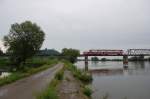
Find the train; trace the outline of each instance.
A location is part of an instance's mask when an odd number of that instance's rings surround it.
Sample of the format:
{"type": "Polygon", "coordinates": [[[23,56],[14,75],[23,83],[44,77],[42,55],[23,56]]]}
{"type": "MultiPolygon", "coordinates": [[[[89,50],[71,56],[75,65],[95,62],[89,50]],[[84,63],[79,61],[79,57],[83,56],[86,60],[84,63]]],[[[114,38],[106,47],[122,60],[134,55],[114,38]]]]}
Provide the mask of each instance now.
{"type": "Polygon", "coordinates": [[[99,50],[90,50],[82,53],[85,55],[97,56],[95,55],[99,56],[112,56],[123,55],[123,50],[110,50],[106,49],[103,49],[99,50]]]}

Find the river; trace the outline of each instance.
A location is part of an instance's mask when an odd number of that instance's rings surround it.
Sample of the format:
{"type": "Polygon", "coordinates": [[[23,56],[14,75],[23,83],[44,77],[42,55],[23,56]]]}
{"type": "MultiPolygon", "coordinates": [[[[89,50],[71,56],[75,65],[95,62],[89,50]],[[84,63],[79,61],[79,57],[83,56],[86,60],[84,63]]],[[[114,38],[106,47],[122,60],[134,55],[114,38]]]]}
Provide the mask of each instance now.
{"type": "MultiPolygon", "coordinates": [[[[102,99],[102,97],[107,96],[109,97],[106,99],[150,99],[150,62],[129,62],[128,67],[128,69],[124,69],[123,67],[123,63],[121,62],[115,62],[110,61],[106,62],[89,62],[88,67],[89,65],[89,71],[91,72],[93,79],[93,81],[91,85],[93,89],[92,99],[102,99]]],[[[84,63],[85,62],[81,61],[75,64],[78,68],[83,69],[84,69],[84,63]]]]}

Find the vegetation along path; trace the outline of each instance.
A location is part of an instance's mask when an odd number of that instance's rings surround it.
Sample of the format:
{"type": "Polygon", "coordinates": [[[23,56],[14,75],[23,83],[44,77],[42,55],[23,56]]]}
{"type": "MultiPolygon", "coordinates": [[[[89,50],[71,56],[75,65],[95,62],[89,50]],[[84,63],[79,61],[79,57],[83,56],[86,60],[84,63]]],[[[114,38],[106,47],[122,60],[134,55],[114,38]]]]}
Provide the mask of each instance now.
{"type": "Polygon", "coordinates": [[[70,71],[66,70],[64,72],[64,78],[62,82],[58,87],[59,97],[59,99],[88,99],[81,91],[81,86],[80,82],[76,80],[70,71]]]}
{"type": "Polygon", "coordinates": [[[37,94],[38,93],[45,89],[48,85],[50,81],[54,78],[55,74],[61,69],[62,69],[63,65],[64,64],[60,63],[55,66],[37,74],[31,76],[20,80],[14,83],[1,87],[0,88],[0,99],[35,99],[37,94]]]}

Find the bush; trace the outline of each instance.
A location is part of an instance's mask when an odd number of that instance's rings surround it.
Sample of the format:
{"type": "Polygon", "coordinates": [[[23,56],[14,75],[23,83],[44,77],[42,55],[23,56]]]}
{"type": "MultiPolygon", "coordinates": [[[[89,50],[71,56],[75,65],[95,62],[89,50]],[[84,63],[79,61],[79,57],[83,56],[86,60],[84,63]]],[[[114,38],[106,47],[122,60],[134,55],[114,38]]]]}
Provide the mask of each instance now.
{"type": "Polygon", "coordinates": [[[5,85],[3,84],[8,84],[17,80],[23,77],[24,75],[18,72],[19,73],[15,73],[9,74],[11,75],[0,79],[0,86],[5,85]]]}
{"type": "Polygon", "coordinates": [[[80,80],[85,83],[89,83],[93,80],[91,75],[87,73],[83,72],[85,73],[82,73],[79,77],[80,80]]]}
{"type": "Polygon", "coordinates": [[[62,80],[63,78],[64,70],[60,70],[57,74],[56,72],[55,78],[58,80],[62,80]]]}
{"type": "Polygon", "coordinates": [[[72,64],[68,62],[65,62],[65,66],[67,67],[68,70],[69,68],[70,72],[71,70],[74,76],[75,77],[84,83],[89,83],[93,80],[91,75],[84,71],[82,71],[78,69],[76,68],[78,67],[76,67],[72,64]]]}
{"type": "Polygon", "coordinates": [[[57,90],[56,92],[57,88],[56,90],[57,85],[61,82],[59,81],[63,79],[64,69],[65,68],[62,69],[56,73],[55,77],[50,83],[47,89],[45,90],[37,96],[37,99],[58,99],[57,90]]]}
{"type": "Polygon", "coordinates": [[[86,86],[83,88],[83,92],[86,96],[91,97],[92,93],[92,91],[90,87],[88,86],[86,86]]]}
{"type": "Polygon", "coordinates": [[[50,86],[52,87],[47,87],[49,88],[45,90],[42,94],[37,97],[37,99],[58,99],[57,93],[54,87],[50,86]]]}
{"type": "Polygon", "coordinates": [[[50,63],[52,64],[50,65],[51,64],[47,65],[47,64],[36,68],[30,67],[31,68],[28,67],[24,68],[24,69],[19,71],[13,72],[8,76],[3,78],[0,78],[0,86],[7,84],[8,84],[15,81],[20,79],[31,75],[44,70],[51,67],[52,66],[54,65],[51,65],[55,63],[56,65],[57,61],[53,60],[50,60],[49,64],[50,63]]]}

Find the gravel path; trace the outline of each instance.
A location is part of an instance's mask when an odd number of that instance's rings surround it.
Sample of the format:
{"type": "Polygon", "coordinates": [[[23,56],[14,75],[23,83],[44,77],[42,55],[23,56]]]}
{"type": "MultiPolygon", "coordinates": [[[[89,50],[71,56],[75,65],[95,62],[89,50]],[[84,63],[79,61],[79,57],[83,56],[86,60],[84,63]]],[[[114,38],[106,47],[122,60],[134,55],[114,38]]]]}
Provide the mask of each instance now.
{"type": "Polygon", "coordinates": [[[31,76],[17,81],[11,84],[1,87],[0,88],[0,99],[35,99],[35,97],[37,94],[38,93],[45,89],[49,83],[53,78],[57,71],[60,71],[58,70],[62,69],[63,65],[64,64],[60,63],[56,65],[51,68],[48,69],[42,72],[35,74],[31,76]]]}
{"type": "Polygon", "coordinates": [[[58,89],[59,95],[59,99],[86,99],[88,98],[84,95],[83,94],[81,91],[81,87],[80,89],[81,83],[75,79],[70,71],[66,70],[64,72],[64,77],[63,81],[59,84],[58,89]]]}

